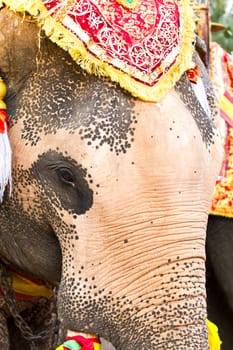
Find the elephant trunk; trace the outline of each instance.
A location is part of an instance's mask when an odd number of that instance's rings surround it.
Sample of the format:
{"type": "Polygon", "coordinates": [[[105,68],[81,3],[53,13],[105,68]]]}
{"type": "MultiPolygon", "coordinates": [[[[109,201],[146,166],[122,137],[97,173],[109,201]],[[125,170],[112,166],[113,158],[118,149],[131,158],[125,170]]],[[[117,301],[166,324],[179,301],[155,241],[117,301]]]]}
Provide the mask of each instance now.
{"type": "Polygon", "coordinates": [[[155,269],[153,261],[149,260],[142,262],[140,268],[133,268],[129,271],[124,270],[122,276],[127,277],[128,282],[124,283],[123,279],[112,266],[110,277],[102,263],[99,277],[88,277],[83,265],[80,266],[79,278],[69,277],[62,281],[59,294],[59,311],[61,319],[68,329],[96,334],[110,341],[117,350],[154,349],[158,350],[167,349],[208,350],[208,339],[206,325],[205,263],[203,257],[190,258],[177,255],[155,269]],[[68,306],[73,304],[73,310],[68,306]]]}

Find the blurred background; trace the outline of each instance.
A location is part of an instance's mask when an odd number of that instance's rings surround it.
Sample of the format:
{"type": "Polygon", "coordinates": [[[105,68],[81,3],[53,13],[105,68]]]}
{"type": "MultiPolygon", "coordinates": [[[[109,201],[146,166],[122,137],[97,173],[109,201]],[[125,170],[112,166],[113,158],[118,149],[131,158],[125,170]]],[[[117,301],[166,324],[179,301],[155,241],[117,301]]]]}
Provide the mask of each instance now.
{"type": "Polygon", "coordinates": [[[210,0],[210,9],[211,21],[216,23],[221,24],[225,27],[221,29],[220,31],[221,27],[220,25],[219,28],[215,27],[216,31],[212,31],[211,38],[212,41],[215,41],[219,43],[224,49],[230,53],[233,53],[233,0],[210,0]]]}

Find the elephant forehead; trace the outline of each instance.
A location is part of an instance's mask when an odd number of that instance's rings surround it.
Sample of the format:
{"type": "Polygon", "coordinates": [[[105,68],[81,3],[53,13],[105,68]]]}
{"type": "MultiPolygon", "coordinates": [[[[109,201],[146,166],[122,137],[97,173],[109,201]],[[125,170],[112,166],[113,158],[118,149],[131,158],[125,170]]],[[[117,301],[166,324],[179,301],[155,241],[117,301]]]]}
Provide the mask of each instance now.
{"type": "MultiPolygon", "coordinates": [[[[36,102],[31,94],[29,101],[33,101],[33,106],[22,102],[22,109],[18,109],[24,117],[14,125],[11,131],[12,144],[20,148],[21,161],[24,153],[26,162],[35,161],[38,154],[57,148],[77,161],[86,162],[89,167],[97,158],[101,167],[103,161],[112,159],[113,163],[118,163],[116,155],[130,153],[122,158],[128,161],[135,161],[146,162],[143,167],[150,169],[152,161],[157,164],[172,163],[188,156],[190,160],[196,158],[197,162],[204,156],[209,157],[211,147],[219,147],[217,133],[212,121],[207,117],[201,107],[189,111],[175,91],[171,90],[160,103],[148,103],[134,100],[129,96],[112,88],[110,90],[107,82],[105,88],[98,85],[96,89],[84,99],[85,92],[81,89],[80,95],[75,97],[70,107],[66,110],[62,103],[56,108],[51,109],[49,103],[54,103],[47,100],[48,104],[36,102]],[[23,141],[19,145],[17,135],[20,129],[23,141]],[[101,92],[105,92],[103,100],[101,92]],[[79,96],[83,94],[83,99],[79,96]],[[175,158],[178,153],[179,157],[175,158]]],[[[14,153],[18,153],[16,148],[14,153]]],[[[30,95],[28,94],[22,100],[30,95]]]]}
{"type": "Polygon", "coordinates": [[[206,134],[212,133],[212,146],[206,147],[197,124],[192,115],[179,98],[175,91],[171,91],[160,104],[136,102],[132,113],[128,110],[128,123],[117,120],[114,128],[111,124],[112,115],[101,122],[93,120],[90,124],[79,126],[72,132],[68,129],[59,129],[54,133],[41,132],[39,141],[34,145],[26,140],[24,146],[21,144],[21,162],[27,163],[29,168],[31,163],[37,161],[38,156],[52,150],[57,151],[65,157],[72,159],[90,172],[95,182],[117,181],[122,182],[121,186],[127,190],[128,185],[133,186],[132,181],[136,180],[135,185],[146,183],[150,178],[152,182],[163,174],[164,182],[174,182],[174,177],[185,180],[195,178],[201,173],[212,182],[216,175],[218,161],[220,157],[221,148],[216,131],[212,125],[206,125],[206,134]],[[129,171],[133,172],[129,177],[129,171]]]}
{"type": "Polygon", "coordinates": [[[71,62],[64,52],[58,50],[55,56],[51,55],[41,63],[41,69],[30,77],[22,92],[18,97],[17,110],[12,113],[12,123],[13,127],[22,117],[23,119],[22,138],[32,146],[36,145],[41,139],[41,135],[56,135],[60,130],[67,131],[72,134],[78,130],[81,137],[91,141],[98,140],[99,144],[108,143],[115,152],[121,152],[128,147],[129,135],[133,133],[132,126],[135,119],[134,105],[136,100],[113,83],[107,79],[101,79],[84,72],[71,62]]]}

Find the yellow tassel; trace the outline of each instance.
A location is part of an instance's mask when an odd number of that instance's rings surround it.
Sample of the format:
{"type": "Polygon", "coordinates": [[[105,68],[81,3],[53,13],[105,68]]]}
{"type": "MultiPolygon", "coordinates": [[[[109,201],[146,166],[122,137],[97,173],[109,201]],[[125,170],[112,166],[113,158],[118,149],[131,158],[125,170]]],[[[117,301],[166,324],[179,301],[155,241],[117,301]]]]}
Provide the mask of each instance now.
{"type": "Polygon", "coordinates": [[[7,90],[6,84],[3,81],[1,77],[0,78],[0,109],[6,109],[6,105],[4,101],[3,100],[6,94],[7,90]]]}
{"type": "Polygon", "coordinates": [[[57,350],[64,350],[64,346],[62,345],[60,345],[60,346],[55,349],[57,350]]]}
{"type": "Polygon", "coordinates": [[[218,327],[212,322],[207,319],[206,321],[208,330],[208,339],[210,350],[219,350],[221,349],[221,345],[222,343],[219,336],[218,331],[218,327]]]}

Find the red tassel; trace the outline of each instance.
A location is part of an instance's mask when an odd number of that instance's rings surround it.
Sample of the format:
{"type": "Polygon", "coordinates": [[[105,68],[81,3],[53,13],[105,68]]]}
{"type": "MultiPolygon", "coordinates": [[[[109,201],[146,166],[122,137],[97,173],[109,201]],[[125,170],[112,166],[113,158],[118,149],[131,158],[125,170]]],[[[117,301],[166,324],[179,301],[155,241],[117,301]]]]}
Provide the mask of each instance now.
{"type": "Polygon", "coordinates": [[[188,70],[187,70],[186,74],[187,72],[187,76],[190,81],[191,82],[195,84],[197,83],[198,77],[202,77],[202,74],[200,73],[197,65],[195,65],[195,67],[188,70]]]}
{"type": "Polygon", "coordinates": [[[0,109],[0,133],[2,133],[2,134],[9,130],[10,126],[10,125],[7,113],[6,112],[4,109],[0,109]],[[5,130],[5,125],[7,126],[7,130],[5,130]]]}

